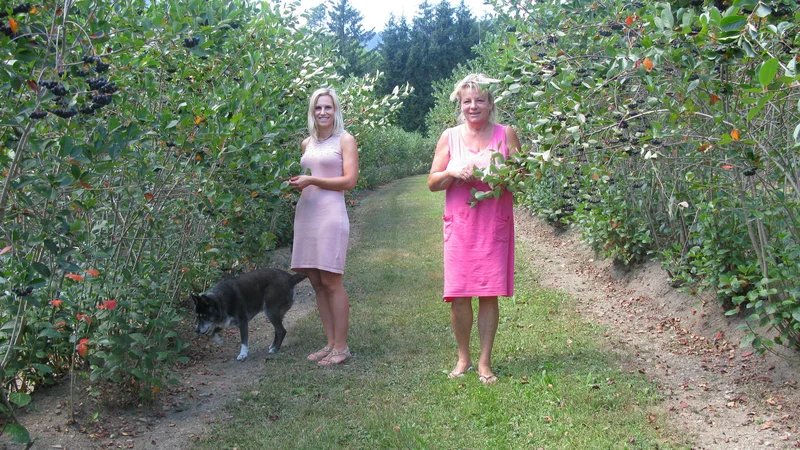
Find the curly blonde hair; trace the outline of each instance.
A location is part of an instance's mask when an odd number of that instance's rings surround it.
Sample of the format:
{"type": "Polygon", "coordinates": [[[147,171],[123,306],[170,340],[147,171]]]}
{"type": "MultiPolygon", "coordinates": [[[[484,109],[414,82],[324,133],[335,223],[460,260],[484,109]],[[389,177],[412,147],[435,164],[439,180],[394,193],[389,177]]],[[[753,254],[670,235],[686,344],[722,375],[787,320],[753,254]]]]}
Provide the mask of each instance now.
{"type": "Polygon", "coordinates": [[[456,112],[458,123],[465,123],[465,118],[460,107],[462,91],[466,89],[474,90],[486,95],[491,105],[492,109],[489,115],[489,121],[495,124],[497,116],[495,104],[495,97],[489,86],[500,82],[500,80],[490,78],[484,74],[480,73],[474,73],[468,75],[455,84],[454,90],[450,95],[450,101],[457,102],[459,105],[456,112]]]}

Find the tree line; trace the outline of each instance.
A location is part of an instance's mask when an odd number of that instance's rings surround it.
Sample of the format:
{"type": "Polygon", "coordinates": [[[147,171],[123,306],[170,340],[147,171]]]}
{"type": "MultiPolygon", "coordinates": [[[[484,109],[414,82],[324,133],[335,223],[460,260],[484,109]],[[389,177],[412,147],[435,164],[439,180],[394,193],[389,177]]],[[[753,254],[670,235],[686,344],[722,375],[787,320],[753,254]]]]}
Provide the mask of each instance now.
{"type": "Polygon", "coordinates": [[[307,27],[330,37],[343,65],[342,73],[352,76],[361,76],[379,71],[385,74],[376,87],[379,94],[390,94],[394,87],[408,83],[414,88],[399,114],[398,123],[404,130],[426,132],[425,116],[436,103],[433,96],[435,83],[450,76],[456,66],[478,56],[473,49],[481,40],[481,35],[491,31],[491,20],[478,20],[462,0],[457,6],[451,6],[447,0],[434,4],[426,1],[421,4],[412,20],[392,15],[381,32],[363,29],[363,15],[347,0],[339,0],[332,4],[324,2],[306,12],[307,27]],[[366,47],[379,34],[380,43],[372,50],[366,47]]]}

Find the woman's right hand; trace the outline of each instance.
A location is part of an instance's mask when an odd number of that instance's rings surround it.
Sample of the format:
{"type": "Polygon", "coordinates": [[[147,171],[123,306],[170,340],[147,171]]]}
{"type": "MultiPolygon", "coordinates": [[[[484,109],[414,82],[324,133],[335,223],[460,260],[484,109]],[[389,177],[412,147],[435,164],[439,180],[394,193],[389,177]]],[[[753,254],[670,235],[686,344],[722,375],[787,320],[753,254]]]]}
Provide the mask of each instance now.
{"type": "Polygon", "coordinates": [[[312,184],[312,176],[300,175],[289,178],[289,185],[296,190],[301,191],[306,187],[312,184]]]}
{"type": "Polygon", "coordinates": [[[474,165],[466,165],[460,168],[456,168],[448,171],[449,175],[458,180],[466,182],[470,182],[475,180],[474,171],[474,165]]]}

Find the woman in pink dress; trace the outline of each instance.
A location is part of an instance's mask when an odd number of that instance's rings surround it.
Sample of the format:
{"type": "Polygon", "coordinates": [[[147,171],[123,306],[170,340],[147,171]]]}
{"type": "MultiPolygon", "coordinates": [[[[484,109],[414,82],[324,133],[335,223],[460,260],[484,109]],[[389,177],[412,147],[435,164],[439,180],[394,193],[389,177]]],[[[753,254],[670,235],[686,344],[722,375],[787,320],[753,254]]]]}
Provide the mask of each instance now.
{"type": "Polygon", "coordinates": [[[499,315],[498,296],[513,296],[514,255],[513,198],[511,192],[505,191],[499,197],[479,201],[474,207],[470,207],[472,190],[489,191],[489,186],[473,176],[473,168],[489,168],[492,155],[498,152],[508,157],[520,148],[519,140],[513,128],[496,124],[494,98],[488,87],[492,80],[482,74],[471,74],[456,84],[450,98],[460,104],[459,125],[446,130],[438,141],[427,185],[431,191],[446,190],[444,216],[444,300],[451,303],[451,321],[458,348],[458,361],[449,378],[459,377],[472,368],[469,344],[473,321],[472,297],[478,297],[478,328],[481,351],[478,363],[478,373],[481,383],[493,384],[498,380],[491,368],[491,353],[498,325],[499,315]]]}
{"type": "Polygon", "coordinates": [[[317,305],[327,340],[326,346],[309,355],[307,359],[321,366],[330,366],[342,363],[351,357],[347,341],[349,325],[349,298],[342,281],[349,234],[349,221],[345,204],[344,191],[353,189],[357,185],[358,173],[358,153],[356,139],[344,130],[344,124],[339,101],[333,89],[323,88],[315,91],[310,98],[308,113],[308,128],[310,136],[302,142],[301,167],[304,173],[310,170],[310,175],[301,175],[290,178],[289,185],[301,192],[296,209],[291,269],[307,275],[315,292],[317,305]]]}

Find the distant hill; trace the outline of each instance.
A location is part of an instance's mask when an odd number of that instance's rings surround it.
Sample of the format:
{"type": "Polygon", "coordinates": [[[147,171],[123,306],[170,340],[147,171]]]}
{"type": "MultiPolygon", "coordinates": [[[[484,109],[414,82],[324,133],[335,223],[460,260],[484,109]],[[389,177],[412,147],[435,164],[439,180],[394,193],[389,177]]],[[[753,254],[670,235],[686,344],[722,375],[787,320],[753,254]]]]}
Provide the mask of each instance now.
{"type": "Polygon", "coordinates": [[[382,41],[381,37],[382,33],[383,32],[376,32],[374,36],[370,41],[366,43],[365,48],[368,50],[372,50],[376,48],[382,41]]]}

